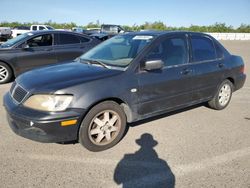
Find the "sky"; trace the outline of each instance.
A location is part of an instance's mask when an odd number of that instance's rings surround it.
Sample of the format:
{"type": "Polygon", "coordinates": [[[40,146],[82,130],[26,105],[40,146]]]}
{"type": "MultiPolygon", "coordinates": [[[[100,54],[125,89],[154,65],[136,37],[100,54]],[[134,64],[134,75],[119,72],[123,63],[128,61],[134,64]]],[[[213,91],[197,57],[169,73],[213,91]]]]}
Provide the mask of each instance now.
{"type": "Polygon", "coordinates": [[[95,22],[99,19],[100,23],[111,24],[116,24],[125,25],[142,24],[146,22],[162,21],[164,23],[168,26],[178,26],[176,27],[195,25],[210,25],[216,23],[216,22],[225,23],[234,27],[238,27],[241,23],[250,24],[250,0],[87,0],[89,1],[83,0],[0,0],[0,22],[6,21],[10,22],[14,21],[23,22],[31,22],[35,21],[40,22],[45,22],[51,20],[54,22],[62,23],[73,22],[79,25],[85,25],[91,22],[95,22]]]}

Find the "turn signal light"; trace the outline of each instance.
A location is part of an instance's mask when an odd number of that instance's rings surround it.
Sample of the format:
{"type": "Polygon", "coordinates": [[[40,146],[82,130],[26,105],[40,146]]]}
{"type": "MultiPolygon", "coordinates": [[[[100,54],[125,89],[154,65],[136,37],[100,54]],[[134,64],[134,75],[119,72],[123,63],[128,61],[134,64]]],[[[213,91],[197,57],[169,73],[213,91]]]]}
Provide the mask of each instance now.
{"type": "Polygon", "coordinates": [[[244,71],[245,67],[243,65],[240,69],[240,73],[244,73],[245,69],[244,71]]]}
{"type": "Polygon", "coordinates": [[[61,122],[61,126],[66,126],[75,125],[77,122],[77,120],[66,120],[68,121],[63,121],[61,122]]]}

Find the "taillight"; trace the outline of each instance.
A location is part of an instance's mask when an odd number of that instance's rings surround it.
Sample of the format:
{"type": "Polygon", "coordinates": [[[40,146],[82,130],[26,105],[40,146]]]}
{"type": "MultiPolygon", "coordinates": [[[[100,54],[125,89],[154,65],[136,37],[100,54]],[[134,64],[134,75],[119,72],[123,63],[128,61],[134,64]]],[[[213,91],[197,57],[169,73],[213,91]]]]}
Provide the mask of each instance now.
{"type": "Polygon", "coordinates": [[[240,69],[240,73],[244,73],[245,70],[243,69],[245,69],[244,64],[240,69]]]}

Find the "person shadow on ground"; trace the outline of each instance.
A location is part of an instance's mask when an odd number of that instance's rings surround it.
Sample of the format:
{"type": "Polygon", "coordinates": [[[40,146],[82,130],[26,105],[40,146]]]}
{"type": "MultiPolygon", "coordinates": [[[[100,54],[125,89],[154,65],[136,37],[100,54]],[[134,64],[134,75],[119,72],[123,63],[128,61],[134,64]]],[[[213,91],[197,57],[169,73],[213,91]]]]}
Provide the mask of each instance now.
{"type": "Polygon", "coordinates": [[[174,188],[175,184],[175,177],[167,163],[163,160],[159,158],[157,153],[153,148],[159,143],[155,140],[151,134],[146,133],[141,136],[141,138],[136,140],[136,143],[142,147],[133,154],[125,154],[123,158],[117,165],[114,174],[114,180],[118,185],[122,184],[123,188],[137,188],[141,187],[146,188],[146,187],[151,188],[174,188]]]}

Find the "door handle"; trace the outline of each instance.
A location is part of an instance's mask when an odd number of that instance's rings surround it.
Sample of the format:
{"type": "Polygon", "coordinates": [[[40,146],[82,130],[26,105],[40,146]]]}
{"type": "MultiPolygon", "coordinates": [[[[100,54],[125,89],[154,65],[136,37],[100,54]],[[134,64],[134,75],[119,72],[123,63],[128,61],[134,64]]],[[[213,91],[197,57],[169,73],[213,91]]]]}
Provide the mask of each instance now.
{"type": "Polygon", "coordinates": [[[223,68],[224,66],[224,64],[223,63],[219,63],[218,66],[219,68],[223,68]]]}
{"type": "Polygon", "coordinates": [[[193,72],[192,71],[191,69],[183,69],[181,72],[182,75],[187,75],[193,72]]]}

